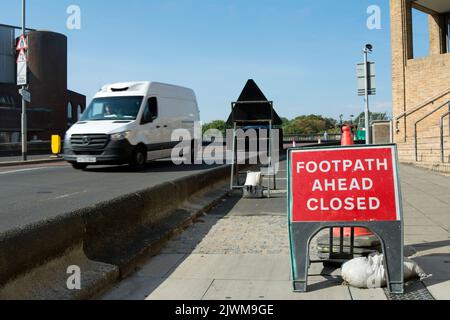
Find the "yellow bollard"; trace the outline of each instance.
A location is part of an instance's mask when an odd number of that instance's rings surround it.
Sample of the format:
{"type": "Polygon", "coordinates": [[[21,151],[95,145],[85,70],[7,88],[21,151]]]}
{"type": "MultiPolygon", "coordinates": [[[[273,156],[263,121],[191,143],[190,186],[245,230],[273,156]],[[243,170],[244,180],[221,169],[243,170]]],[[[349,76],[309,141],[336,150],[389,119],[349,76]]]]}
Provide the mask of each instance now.
{"type": "Polygon", "coordinates": [[[51,146],[53,155],[59,155],[61,152],[61,137],[58,135],[52,135],[51,146]]]}

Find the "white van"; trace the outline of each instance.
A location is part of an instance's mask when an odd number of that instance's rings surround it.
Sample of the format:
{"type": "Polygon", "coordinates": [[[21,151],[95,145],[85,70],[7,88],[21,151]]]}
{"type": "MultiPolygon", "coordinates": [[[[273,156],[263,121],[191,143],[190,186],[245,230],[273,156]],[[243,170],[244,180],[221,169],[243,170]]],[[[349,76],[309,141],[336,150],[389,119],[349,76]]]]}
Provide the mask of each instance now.
{"type": "Polygon", "coordinates": [[[104,86],[96,95],[79,120],[67,133],[64,140],[64,159],[70,163],[76,169],[84,170],[89,165],[111,165],[129,164],[136,169],[142,169],[147,161],[170,157],[172,148],[179,143],[171,141],[172,131],[176,129],[188,129],[194,138],[194,124],[200,120],[199,111],[195,94],[191,89],[155,82],[131,82],[129,83],[118,83],[104,86]]]}

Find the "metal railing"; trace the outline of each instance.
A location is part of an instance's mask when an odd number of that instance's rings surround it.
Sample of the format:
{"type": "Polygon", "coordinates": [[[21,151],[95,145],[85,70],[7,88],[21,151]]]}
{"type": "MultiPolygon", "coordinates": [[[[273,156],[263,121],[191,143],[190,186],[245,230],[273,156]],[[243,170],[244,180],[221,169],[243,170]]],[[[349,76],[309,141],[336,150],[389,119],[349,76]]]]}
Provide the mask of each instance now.
{"type": "MultiPolygon", "coordinates": [[[[450,115],[450,109],[449,112],[448,112],[441,116],[440,121],[440,143],[441,161],[443,163],[445,163],[445,159],[444,136],[444,119],[448,116],[450,115]]],[[[449,123],[449,137],[450,135],[450,121],[449,123]]],[[[450,103],[449,105],[449,110],[450,108],[450,103]]]]}
{"type": "MultiPolygon", "coordinates": [[[[402,114],[398,116],[394,119],[395,121],[396,129],[396,133],[399,133],[399,124],[401,119],[407,117],[424,108],[439,99],[450,93],[450,87],[422,103],[420,104],[408,111],[406,111],[402,114]]],[[[406,125],[406,120],[405,123],[405,129],[404,142],[408,141],[407,140],[406,125]]]]}
{"type": "Polygon", "coordinates": [[[448,105],[449,109],[449,113],[450,111],[450,100],[449,100],[445,102],[445,103],[434,109],[430,112],[428,113],[417,121],[415,122],[414,127],[414,136],[415,144],[414,142],[415,154],[415,161],[418,162],[418,132],[417,128],[419,123],[420,123],[443,108],[444,107],[448,105]]]}
{"type": "Polygon", "coordinates": [[[316,142],[320,139],[322,141],[340,141],[342,135],[340,134],[328,134],[326,138],[328,138],[326,140],[324,134],[309,135],[299,134],[284,134],[283,139],[284,143],[290,143],[294,140],[299,143],[304,142],[316,142]]]}

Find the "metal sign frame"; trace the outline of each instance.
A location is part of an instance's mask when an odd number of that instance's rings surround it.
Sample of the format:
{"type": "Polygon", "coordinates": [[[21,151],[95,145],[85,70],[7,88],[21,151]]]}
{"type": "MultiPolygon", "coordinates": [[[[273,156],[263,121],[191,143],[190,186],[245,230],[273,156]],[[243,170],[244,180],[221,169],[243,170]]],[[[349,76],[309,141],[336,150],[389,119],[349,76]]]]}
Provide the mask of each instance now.
{"type": "Polygon", "coordinates": [[[404,238],[404,233],[402,199],[398,162],[398,153],[396,145],[392,144],[386,145],[374,145],[360,146],[338,147],[293,148],[288,150],[288,159],[287,164],[288,180],[287,184],[288,194],[287,200],[290,247],[291,253],[291,266],[293,286],[295,292],[307,292],[308,271],[310,264],[310,255],[309,250],[312,239],[322,230],[332,228],[343,228],[347,227],[366,228],[372,231],[380,240],[385,258],[384,262],[386,270],[388,287],[391,293],[397,293],[402,294],[404,291],[404,272],[403,268],[404,258],[403,254],[404,238]],[[292,215],[292,153],[298,151],[339,150],[344,152],[349,149],[388,148],[392,148],[394,181],[398,206],[398,221],[354,221],[332,222],[293,222],[292,215]]]}
{"type": "MultiPolygon", "coordinates": [[[[240,123],[249,123],[253,122],[258,123],[267,123],[269,126],[269,142],[268,151],[269,163],[268,168],[273,168],[273,145],[272,141],[273,137],[273,118],[274,114],[273,101],[239,101],[237,102],[232,102],[231,105],[232,115],[233,131],[232,154],[233,152],[231,167],[230,190],[243,189],[244,186],[239,184],[239,165],[237,157],[237,153],[238,153],[236,140],[237,138],[237,130],[240,129],[240,123]],[[239,104],[269,104],[271,112],[271,119],[267,119],[249,120],[241,121],[235,120],[235,107],[239,104]]],[[[272,188],[270,176],[269,175],[268,184],[268,196],[270,199],[270,195],[272,188]]],[[[276,175],[273,175],[274,190],[276,188],[276,175]]]]}

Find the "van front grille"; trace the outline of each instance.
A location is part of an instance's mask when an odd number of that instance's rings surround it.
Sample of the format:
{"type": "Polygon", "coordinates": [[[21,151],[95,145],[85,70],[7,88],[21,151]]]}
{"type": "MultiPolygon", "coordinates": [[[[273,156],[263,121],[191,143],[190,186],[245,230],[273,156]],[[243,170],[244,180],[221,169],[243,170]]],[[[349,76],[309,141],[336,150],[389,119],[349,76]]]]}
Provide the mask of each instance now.
{"type": "Polygon", "coordinates": [[[74,151],[80,151],[99,150],[103,150],[106,146],[109,141],[109,136],[104,134],[88,134],[84,135],[71,135],[71,144],[74,151]]]}

